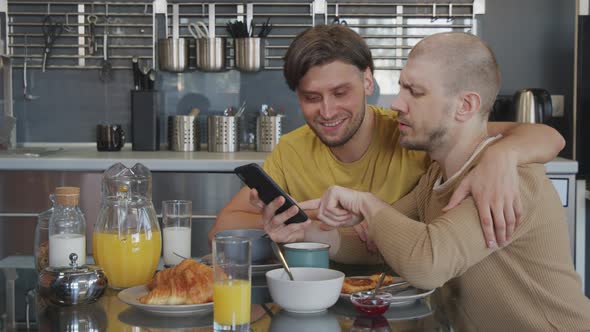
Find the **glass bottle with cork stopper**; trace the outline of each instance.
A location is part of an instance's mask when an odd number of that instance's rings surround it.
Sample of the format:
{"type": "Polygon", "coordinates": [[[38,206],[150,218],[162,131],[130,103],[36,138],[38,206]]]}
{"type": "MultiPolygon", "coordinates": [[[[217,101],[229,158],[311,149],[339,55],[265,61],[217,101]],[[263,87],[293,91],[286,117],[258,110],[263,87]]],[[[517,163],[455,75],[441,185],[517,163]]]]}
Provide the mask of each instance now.
{"type": "Polygon", "coordinates": [[[79,203],[80,187],[57,187],[55,190],[55,205],[53,213],[49,221],[49,266],[54,267],[60,267],[69,266],[69,258],[70,254],[74,253],[79,257],[78,260],[80,265],[86,264],[86,222],[83,214],[79,207],[79,203]]]}
{"type": "Polygon", "coordinates": [[[55,200],[55,196],[52,192],[49,197],[51,203],[51,207],[47,210],[39,214],[35,230],[34,249],[35,265],[38,273],[42,271],[45,268],[49,266],[49,220],[50,220],[54,210],[55,200]]]}

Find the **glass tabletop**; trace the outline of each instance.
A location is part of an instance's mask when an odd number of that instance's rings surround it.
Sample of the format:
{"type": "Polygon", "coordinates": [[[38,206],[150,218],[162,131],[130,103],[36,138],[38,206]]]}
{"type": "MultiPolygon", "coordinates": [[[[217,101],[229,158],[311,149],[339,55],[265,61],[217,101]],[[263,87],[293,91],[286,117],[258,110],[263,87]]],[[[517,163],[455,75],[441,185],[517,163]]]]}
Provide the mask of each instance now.
{"type": "MultiPolygon", "coordinates": [[[[278,331],[282,332],[299,331],[427,331],[451,331],[445,316],[439,312],[429,296],[403,305],[392,306],[381,316],[365,316],[357,312],[348,300],[342,298],[333,306],[324,312],[315,314],[296,314],[285,311],[274,303],[253,304],[251,311],[251,331],[278,331]]],[[[167,331],[173,330],[190,331],[212,331],[213,315],[211,311],[184,317],[173,317],[152,314],[126,304],[117,297],[119,292],[109,289],[95,304],[67,307],[59,307],[51,305],[45,305],[42,299],[37,299],[37,319],[36,330],[43,331],[167,331]]]]}

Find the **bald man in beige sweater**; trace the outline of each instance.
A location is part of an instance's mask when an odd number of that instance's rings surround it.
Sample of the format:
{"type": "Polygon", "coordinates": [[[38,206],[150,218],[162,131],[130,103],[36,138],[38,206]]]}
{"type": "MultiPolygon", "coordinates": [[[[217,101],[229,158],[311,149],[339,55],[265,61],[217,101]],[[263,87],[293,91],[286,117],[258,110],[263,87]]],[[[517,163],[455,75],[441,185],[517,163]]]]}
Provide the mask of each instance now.
{"type": "MultiPolygon", "coordinates": [[[[488,137],[486,127],[488,115],[500,86],[500,74],[492,51],[475,36],[462,33],[444,33],[427,37],[415,46],[400,76],[401,91],[391,107],[399,111],[401,145],[406,148],[427,151],[434,162],[413,191],[391,206],[371,194],[333,186],[320,199],[301,203],[303,209],[319,208],[318,218],[326,224],[339,227],[355,225],[364,219],[368,221],[369,234],[388,264],[398,273],[415,286],[427,289],[442,287],[443,305],[458,330],[473,331],[590,331],[590,301],[582,292],[580,277],[574,270],[564,212],[557,193],[546,176],[543,164],[520,165],[517,179],[507,179],[519,186],[523,208],[521,223],[507,245],[503,248],[487,249],[481,229],[477,209],[472,198],[464,200],[459,206],[448,211],[443,210],[457,186],[467,173],[477,165],[482,152],[499,137],[488,137]]],[[[371,257],[354,233],[340,228],[336,231],[318,234],[318,239],[332,244],[332,259],[347,263],[364,262],[371,257]]]]}

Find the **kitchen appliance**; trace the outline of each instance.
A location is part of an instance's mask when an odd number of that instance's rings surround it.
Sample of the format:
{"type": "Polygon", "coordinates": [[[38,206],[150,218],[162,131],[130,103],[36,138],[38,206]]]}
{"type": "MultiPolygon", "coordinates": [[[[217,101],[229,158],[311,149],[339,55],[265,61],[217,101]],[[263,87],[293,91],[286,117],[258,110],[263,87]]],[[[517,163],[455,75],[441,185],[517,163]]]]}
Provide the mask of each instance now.
{"type": "Polygon", "coordinates": [[[96,264],[102,268],[109,279],[109,287],[118,289],[148,284],[156,271],[161,254],[162,242],[160,229],[152,201],[152,179],[150,169],[139,163],[130,168],[125,167],[122,163],[116,163],[104,172],[102,180],[102,195],[101,206],[93,232],[93,253],[96,264]]]}
{"type": "Polygon", "coordinates": [[[513,97],[513,107],[514,121],[526,123],[543,123],[551,117],[552,113],[551,95],[544,89],[529,89],[523,89],[516,92],[513,97]]]}

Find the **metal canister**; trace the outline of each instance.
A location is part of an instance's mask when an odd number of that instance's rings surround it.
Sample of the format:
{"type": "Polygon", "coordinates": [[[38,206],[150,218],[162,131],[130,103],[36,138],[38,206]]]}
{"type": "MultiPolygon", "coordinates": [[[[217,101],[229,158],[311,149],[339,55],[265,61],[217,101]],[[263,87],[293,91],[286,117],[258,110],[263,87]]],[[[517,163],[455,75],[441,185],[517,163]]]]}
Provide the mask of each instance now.
{"type": "Polygon", "coordinates": [[[231,116],[210,115],[208,118],[208,152],[234,152],[239,151],[238,126],[239,117],[231,116]]]}
{"type": "Polygon", "coordinates": [[[264,44],[262,38],[234,38],[235,56],[235,67],[242,72],[255,72],[264,68],[264,44]]]}
{"type": "Polygon", "coordinates": [[[279,141],[281,134],[281,120],[284,115],[277,115],[271,116],[261,115],[257,117],[256,126],[256,150],[260,152],[268,152],[272,151],[279,141]]]}
{"type": "Polygon", "coordinates": [[[199,122],[196,116],[186,115],[176,115],[168,117],[168,131],[169,149],[175,151],[196,151],[200,150],[200,129],[199,122]]]}

